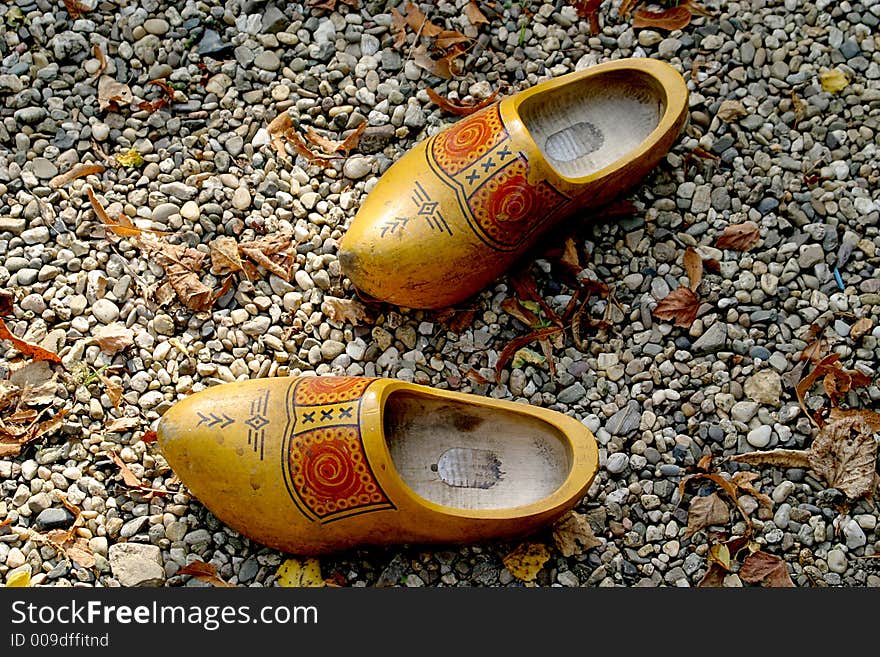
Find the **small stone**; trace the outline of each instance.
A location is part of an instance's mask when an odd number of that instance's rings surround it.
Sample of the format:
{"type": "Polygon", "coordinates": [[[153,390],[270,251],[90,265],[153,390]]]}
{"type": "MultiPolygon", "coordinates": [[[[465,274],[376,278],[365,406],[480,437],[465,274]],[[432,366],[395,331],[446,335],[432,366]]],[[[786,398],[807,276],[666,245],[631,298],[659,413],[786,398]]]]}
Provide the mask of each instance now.
{"type": "Polygon", "coordinates": [[[372,164],[370,159],[365,157],[352,157],[347,159],[343,167],[343,173],[348,179],[356,180],[364,177],[370,173],[372,169],[372,164]]]}
{"type": "Polygon", "coordinates": [[[257,67],[269,71],[277,71],[281,66],[281,61],[278,55],[274,51],[268,50],[264,50],[255,57],[253,63],[257,67]]]}
{"type": "Polygon", "coordinates": [[[867,538],[864,531],[855,520],[850,518],[845,521],[842,525],[843,533],[847,547],[852,550],[864,546],[867,542],[867,538]]]}
{"type": "Polygon", "coordinates": [[[633,400],[628,403],[626,407],[615,413],[606,423],[605,429],[609,434],[619,436],[627,436],[637,430],[641,420],[641,410],[638,402],[633,400]]]}
{"type": "Polygon", "coordinates": [[[52,506],[53,501],[47,492],[41,492],[30,497],[27,502],[28,508],[33,512],[38,514],[52,506]]]}
{"type": "Polygon", "coordinates": [[[772,431],[772,427],[764,425],[751,430],[747,435],[746,441],[752,446],[758,449],[764,449],[770,442],[772,431]]]}
{"type": "Polygon", "coordinates": [[[104,298],[96,300],[92,307],[92,315],[101,322],[105,324],[109,324],[117,320],[119,316],[119,308],[110,300],[104,298]]]}
{"type": "Polygon", "coordinates": [[[618,474],[624,471],[629,464],[629,458],[625,453],[617,452],[609,456],[606,463],[606,469],[609,473],[618,474]]]}
{"type": "Polygon", "coordinates": [[[156,546],[138,543],[115,543],[109,549],[109,562],[112,574],[123,587],[136,587],[161,586],[165,580],[165,572],[160,548],[156,546]]]}
{"type": "Polygon", "coordinates": [[[152,18],[146,20],[143,24],[144,30],[149,34],[161,36],[167,33],[170,27],[167,20],[159,18],[152,18]]]}
{"type": "Polygon", "coordinates": [[[32,168],[35,175],[39,178],[46,180],[50,179],[58,174],[58,168],[54,163],[43,157],[37,157],[32,162],[32,168]]]}
{"type": "Polygon", "coordinates": [[[239,210],[245,210],[249,208],[251,204],[251,195],[246,186],[239,186],[233,194],[232,201],[232,206],[239,210]]]}
{"type": "Polygon", "coordinates": [[[25,230],[21,233],[21,237],[24,242],[29,245],[47,243],[50,239],[50,232],[48,228],[44,226],[39,226],[25,230]]]}
{"type": "Polygon", "coordinates": [[[579,382],[576,383],[566,388],[558,394],[557,399],[560,403],[571,404],[580,401],[586,396],[586,388],[579,382]]]}
{"type": "Polygon", "coordinates": [[[835,573],[842,574],[846,572],[847,568],[847,561],[846,556],[842,550],[837,549],[833,549],[828,552],[826,559],[829,569],[835,573]]]}
{"type": "Polygon", "coordinates": [[[196,221],[200,215],[199,205],[194,201],[188,201],[180,208],[180,215],[184,218],[190,221],[196,221]]]}
{"type": "Polygon", "coordinates": [[[733,419],[738,422],[747,423],[755,416],[759,407],[758,403],[746,401],[741,401],[733,405],[730,412],[733,419]]]}
{"type": "Polygon", "coordinates": [[[700,354],[715,353],[723,349],[726,344],[728,335],[728,329],[726,324],[721,321],[716,321],[693,343],[692,349],[695,353],[700,354]]]}
{"type": "Polygon", "coordinates": [[[66,529],[71,526],[75,519],[72,513],[65,508],[49,507],[40,512],[35,521],[38,531],[46,531],[54,529],[66,529]]]}

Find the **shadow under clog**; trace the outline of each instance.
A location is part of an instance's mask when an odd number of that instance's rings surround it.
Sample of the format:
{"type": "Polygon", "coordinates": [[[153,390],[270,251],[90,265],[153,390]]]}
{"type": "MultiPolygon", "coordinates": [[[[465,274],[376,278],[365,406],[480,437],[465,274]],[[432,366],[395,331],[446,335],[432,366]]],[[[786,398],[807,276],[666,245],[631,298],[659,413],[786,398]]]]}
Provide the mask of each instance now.
{"type": "Polygon", "coordinates": [[[339,244],[341,270],[358,290],[376,299],[411,308],[437,308],[449,306],[476,294],[511,266],[542,234],[575,211],[601,206],[631,188],[649,172],[669,150],[687,122],[688,92],[682,76],[667,63],[650,59],[621,59],[555,78],[500,101],[461,120],[412,148],[386,171],[368,195],[339,244]]]}
{"type": "Polygon", "coordinates": [[[178,402],[159,421],[158,443],[171,468],[196,497],[222,521],[257,542],[295,554],[320,554],[359,546],[413,543],[466,543],[528,535],[580,503],[598,469],[596,440],[582,423],[561,413],[530,405],[441,390],[395,380],[352,377],[295,377],[252,380],[213,387],[178,402]]]}

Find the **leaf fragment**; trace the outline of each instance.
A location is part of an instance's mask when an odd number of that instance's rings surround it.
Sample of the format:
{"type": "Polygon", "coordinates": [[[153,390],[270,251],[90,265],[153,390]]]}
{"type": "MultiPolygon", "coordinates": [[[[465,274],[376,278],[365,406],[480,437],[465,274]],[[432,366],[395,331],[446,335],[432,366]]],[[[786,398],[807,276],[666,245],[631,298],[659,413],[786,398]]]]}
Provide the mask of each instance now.
{"type": "Polygon", "coordinates": [[[760,583],[766,587],[795,587],[791,579],[785,561],[779,557],[761,551],[757,551],[748,555],[743,562],[738,574],[743,581],[749,583],[760,583]]]}
{"type": "Polygon", "coordinates": [[[466,103],[458,100],[452,100],[447,97],[442,96],[431,88],[427,88],[426,92],[430,100],[441,108],[445,112],[458,116],[466,116],[478,111],[494,103],[498,95],[497,89],[487,98],[466,103]]]}
{"type": "Polygon", "coordinates": [[[138,242],[145,253],[164,269],[169,283],[181,302],[192,310],[201,311],[209,309],[216,301],[213,290],[202,282],[199,276],[206,254],[201,251],[146,235],[140,235],[138,242]]]}
{"type": "Polygon", "coordinates": [[[367,319],[366,308],[362,303],[352,299],[344,299],[332,297],[324,297],[321,306],[321,310],[330,321],[337,322],[348,322],[354,325],[361,323],[367,319]]]}
{"type": "Polygon", "coordinates": [[[636,9],[633,15],[634,17],[632,25],[634,29],[645,28],[654,28],[669,31],[679,30],[687,26],[691,22],[692,16],[691,10],[687,6],[679,5],[658,12],[650,11],[643,8],[636,9]]]}
{"type": "Polygon", "coordinates": [[[583,554],[591,548],[601,546],[602,542],[595,535],[588,521],[587,516],[570,510],[566,515],[556,522],[553,527],[553,538],[556,546],[562,556],[569,557],[583,554]]]}
{"type": "Polygon", "coordinates": [[[691,291],[696,292],[699,287],[702,280],[703,272],[703,263],[701,257],[693,247],[688,246],[684,253],[683,262],[689,281],[691,291]]]}
{"type": "Polygon", "coordinates": [[[774,467],[787,468],[810,468],[810,462],[807,450],[799,450],[783,449],[781,448],[768,451],[758,451],[737,455],[731,456],[730,460],[755,466],[766,465],[774,467]]]}
{"type": "Polygon", "coordinates": [[[550,553],[546,546],[540,543],[523,543],[512,552],[502,558],[502,562],[509,572],[518,579],[525,582],[533,582],[544,565],[550,558],[550,553]]]}
{"type": "Polygon", "coordinates": [[[21,339],[16,336],[9,330],[4,321],[0,318],[0,340],[5,340],[11,342],[14,348],[26,356],[31,358],[36,361],[47,361],[57,363],[62,363],[61,357],[49,350],[21,339]]]}
{"type": "Polygon", "coordinates": [[[517,351],[523,347],[535,341],[562,333],[563,329],[560,327],[548,327],[535,330],[524,336],[520,336],[512,340],[503,350],[496,363],[496,380],[501,381],[501,372],[517,351]]]}
{"type": "Polygon", "coordinates": [[[709,526],[716,525],[726,525],[730,519],[729,507],[715,492],[707,496],[697,496],[691,499],[688,514],[688,525],[684,536],[689,536],[709,526]]]}
{"type": "Polygon", "coordinates": [[[217,574],[216,564],[211,563],[207,563],[200,560],[195,560],[176,571],[175,575],[189,575],[200,581],[206,582],[218,587],[233,587],[234,585],[228,583],[221,579],[217,574]]]}
{"type": "Polygon", "coordinates": [[[688,329],[694,322],[700,307],[700,301],[695,292],[689,287],[680,286],[658,302],[653,311],[655,317],[668,321],[673,321],[675,325],[688,329]]]}
{"type": "Polygon", "coordinates": [[[820,82],[824,91],[831,93],[838,93],[844,90],[850,82],[848,77],[841,69],[827,69],[820,72],[820,82]]]}
{"type": "Polygon", "coordinates": [[[474,27],[484,24],[489,24],[489,21],[480,9],[476,1],[474,0],[470,0],[464,9],[465,16],[474,27]]]}
{"type": "Polygon", "coordinates": [[[872,330],[873,326],[873,321],[868,317],[862,317],[853,324],[850,330],[850,337],[854,342],[858,342],[862,337],[872,330]]]}
{"type": "Polygon", "coordinates": [[[306,587],[313,588],[324,587],[325,583],[320,571],[320,562],[315,558],[307,558],[302,560],[295,558],[290,558],[283,562],[276,573],[275,580],[280,587],[291,588],[306,587]]]}
{"type": "Polygon", "coordinates": [[[739,251],[747,251],[753,247],[760,238],[760,229],[758,225],[751,221],[746,221],[741,223],[728,225],[716,241],[716,247],[720,249],[727,249],[739,251]]]}
{"type": "Polygon", "coordinates": [[[98,85],[98,95],[99,109],[118,112],[122,106],[130,104],[133,100],[133,95],[128,85],[117,81],[108,75],[103,75],[99,78],[98,85]]]}
{"type": "Polygon", "coordinates": [[[809,456],[811,469],[825,479],[829,486],[841,490],[852,500],[868,495],[873,487],[876,472],[877,442],[869,425],[858,415],[851,415],[828,423],[824,425],[810,447],[809,456]]]}
{"type": "Polygon", "coordinates": [[[62,174],[57,175],[49,181],[49,186],[56,189],[62,187],[75,179],[91,175],[101,174],[105,169],[104,165],[93,163],[78,163],[62,174]]]}

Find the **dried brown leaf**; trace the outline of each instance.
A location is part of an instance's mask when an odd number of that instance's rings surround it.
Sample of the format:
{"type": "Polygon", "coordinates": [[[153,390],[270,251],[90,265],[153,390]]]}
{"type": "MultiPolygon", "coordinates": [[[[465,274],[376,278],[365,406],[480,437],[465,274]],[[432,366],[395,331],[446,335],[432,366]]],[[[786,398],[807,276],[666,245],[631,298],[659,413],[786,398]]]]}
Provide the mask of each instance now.
{"type": "Polygon", "coordinates": [[[31,358],[36,361],[46,361],[58,363],[62,362],[60,357],[53,352],[37,345],[25,341],[12,334],[2,319],[0,319],[0,340],[5,340],[11,342],[14,348],[26,356],[31,358]]]}
{"type": "Polygon", "coordinates": [[[469,43],[471,39],[460,32],[453,30],[444,30],[435,37],[434,46],[445,51],[456,46],[469,43]]]}
{"type": "Polygon", "coordinates": [[[122,214],[116,219],[110,217],[90,186],[86,186],[85,189],[88,197],[96,216],[103,224],[109,228],[116,234],[123,237],[136,237],[142,235],[145,231],[135,226],[128,217],[122,214]]]}
{"type": "Polygon", "coordinates": [[[104,172],[105,168],[102,164],[88,163],[80,163],[75,165],[65,173],[57,175],[49,181],[49,186],[55,188],[59,188],[78,178],[84,177],[90,175],[95,175],[104,172]]]}
{"type": "Polygon", "coordinates": [[[623,18],[629,14],[632,10],[641,0],[622,0],[619,10],[619,17],[623,18]]]}
{"type": "Polygon", "coordinates": [[[475,315],[475,310],[469,309],[464,310],[450,309],[445,309],[436,313],[435,317],[436,321],[445,325],[452,333],[460,334],[470,327],[473,322],[475,315]]]}
{"type": "Polygon", "coordinates": [[[708,588],[723,587],[723,582],[727,572],[724,568],[715,561],[711,561],[704,576],[697,585],[698,588],[708,588]]]}
{"type": "Polygon", "coordinates": [[[450,65],[451,60],[445,58],[441,58],[436,60],[430,56],[426,47],[422,44],[412,50],[412,58],[415,64],[421,68],[438,77],[445,79],[452,79],[454,75],[450,65]]]}
{"type": "Polygon", "coordinates": [[[819,363],[822,359],[824,354],[827,350],[827,345],[824,339],[818,338],[808,344],[801,353],[799,357],[800,360],[808,360],[814,363],[819,363]]]}
{"type": "Polygon", "coordinates": [[[760,229],[758,225],[751,221],[747,221],[739,224],[728,225],[716,242],[716,247],[720,249],[727,249],[739,251],[747,251],[753,247],[757,243],[760,238],[760,229]]]}
{"type": "Polygon", "coordinates": [[[715,492],[707,496],[699,496],[692,498],[688,513],[688,526],[685,533],[686,538],[711,525],[726,525],[730,519],[729,507],[715,492]]]}
{"type": "Polygon", "coordinates": [[[528,309],[523,306],[517,298],[513,297],[508,297],[501,302],[501,308],[506,312],[514,317],[527,327],[532,328],[540,324],[540,318],[528,309]]]}
{"type": "Polygon", "coordinates": [[[337,322],[348,322],[354,325],[361,323],[367,319],[366,307],[361,303],[352,299],[344,299],[332,297],[324,297],[321,306],[321,310],[330,321],[337,322]]]}
{"type": "Polygon", "coordinates": [[[576,241],[573,237],[569,236],[564,243],[562,255],[559,260],[565,269],[576,279],[583,269],[581,264],[576,241]]]}
{"type": "Polygon", "coordinates": [[[558,550],[563,557],[579,556],[594,547],[602,546],[602,541],[596,538],[586,516],[570,510],[566,515],[556,522],[553,527],[553,539],[558,550]]]}
{"type": "Polygon", "coordinates": [[[96,43],[92,47],[93,56],[98,60],[99,65],[97,71],[94,73],[93,78],[97,78],[101,76],[106,69],[108,64],[106,57],[100,45],[96,43]]]}
{"type": "Polygon", "coordinates": [[[107,75],[103,75],[99,78],[98,85],[98,101],[100,110],[109,110],[114,112],[118,112],[122,106],[130,104],[133,100],[133,95],[128,85],[117,81],[107,75]]]}
{"type": "Polygon", "coordinates": [[[682,29],[690,23],[692,16],[691,10],[685,6],[680,5],[658,12],[651,11],[641,8],[635,10],[632,26],[636,29],[643,28],[653,28],[671,31],[682,29]]]}
{"type": "Polygon", "coordinates": [[[734,474],[731,478],[733,484],[746,493],[751,495],[767,508],[772,509],[773,503],[771,498],[765,494],[757,490],[752,483],[755,479],[759,478],[758,473],[741,471],[734,474]]]}
{"type": "Polygon", "coordinates": [[[464,9],[465,16],[474,27],[477,27],[482,24],[489,24],[489,21],[484,14],[483,14],[475,0],[470,0],[464,9]]]}
{"type": "Polygon", "coordinates": [[[110,324],[98,326],[94,331],[93,336],[102,352],[112,356],[119,352],[124,350],[133,344],[134,331],[118,321],[110,324]]]}
{"type": "Polygon", "coordinates": [[[89,11],[88,7],[77,0],[63,0],[66,9],[71,18],[75,20],[82,17],[85,13],[89,11]]]}
{"type": "Polygon", "coordinates": [[[746,557],[738,573],[741,580],[748,583],[759,583],[767,587],[795,587],[790,577],[785,561],[779,557],[760,551],[750,554],[746,557]]]}
{"type": "Polygon", "coordinates": [[[841,419],[857,417],[862,420],[870,430],[876,433],[880,433],[880,413],[866,409],[848,409],[832,408],[829,413],[829,420],[834,421],[841,419]]]}
{"type": "Polygon", "coordinates": [[[872,489],[876,472],[877,442],[869,425],[857,414],[827,423],[823,426],[814,440],[809,451],[811,469],[825,479],[829,486],[841,490],[851,499],[856,499],[869,494],[872,489]]]}
{"type": "Polygon", "coordinates": [[[405,6],[405,20],[413,32],[432,38],[443,32],[442,28],[428,21],[427,16],[413,3],[408,1],[405,6]]]}
{"type": "Polygon", "coordinates": [[[239,246],[237,241],[234,237],[228,236],[221,236],[216,238],[209,243],[211,266],[210,270],[212,274],[223,274],[241,271],[243,268],[239,253],[239,246]]]}
{"type": "Polygon", "coordinates": [[[426,92],[430,100],[441,108],[445,112],[459,116],[465,116],[473,113],[490,105],[494,102],[498,94],[497,90],[485,99],[469,103],[465,103],[460,101],[454,101],[441,95],[431,88],[427,88],[426,92]]]}
{"type": "Polygon", "coordinates": [[[194,560],[176,572],[176,575],[188,575],[194,577],[198,580],[220,587],[232,587],[233,585],[226,582],[219,577],[215,565],[198,560],[194,560]]]}
{"type": "Polygon", "coordinates": [[[310,164],[314,164],[323,168],[326,168],[332,165],[332,159],[323,156],[312,151],[307,145],[300,134],[293,129],[289,129],[283,135],[286,140],[291,143],[296,153],[307,160],[310,164]]]}
{"type": "Polygon", "coordinates": [[[675,325],[685,328],[689,328],[695,320],[700,307],[700,300],[692,289],[682,286],[677,288],[658,302],[653,311],[655,317],[668,321],[673,321],[675,325]]]}
{"type": "Polygon", "coordinates": [[[202,282],[199,276],[206,254],[201,251],[142,234],[137,241],[147,255],[164,269],[170,285],[182,303],[192,310],[201,311],[209,309],[216,301],[213,290],[202,282]]]}
{"type": "Polygon", "coordinates": [[[148,430],[141,436],[140,441],[146,443],[156,443],[158,439],[157,431],[153,430],[148,430]]]}
{"type": "Polygon", "coordinates": [[[405,17],[398,11],[396,7],[392,7],[390,11],[392,21],[391,30],[395,37],[394,43],[393,45],[395,49],[401,49],[406,42],[407,35],[406,32],[407,22],[405,17]]]}
{"type": "Polygon", "coordinates": [[[703,272],[703,264],[702,259],[693,247],[688,246],[685,251],[683,259],[683,263],[689,280],[691,290],[696,292],[699,287],[702,280],[703,272]]]}
{"type": "Polygon", "coordinates": [[[122,398],[123,389],[121,385],[114,382],[102,373],[98,373],[98,380],[104,385],[105,391],[114,407],[118,409],[122,398]]]}
{"type": "Polygon", "coordinates": [[[501,372],[516,352],[521,348],[531,343],[563,332],[561,327],[548,327],[533,331],[527,335],[518,337],[512,340],[503,350],[499,356],[495,368],[496,380],[501,381],[501,372]]]}
{"type": "Polygon", "coordinates": [[[850,330],[850,338],[855,342],[859,341],[862,337],[872,330],[873,326],[873,321],[867,317],[862,317],[853,324],[850,330]]]}
{"type": "Polygon", "coordinates": [[[810,468],[809,452],[803,450],[775,449],[768,451],[761,451],[751,452],[744,454],[731,456],[730,460],[755,466],[764,465],[783,468],[810,468]]]}
{"type": "Polygon", "coordinates": [[[256,240],[239,243],[239,254],[288,282],[292,279],[292,271],[295,260],[294,242],[292,232],[282,231],[256,240]]]}

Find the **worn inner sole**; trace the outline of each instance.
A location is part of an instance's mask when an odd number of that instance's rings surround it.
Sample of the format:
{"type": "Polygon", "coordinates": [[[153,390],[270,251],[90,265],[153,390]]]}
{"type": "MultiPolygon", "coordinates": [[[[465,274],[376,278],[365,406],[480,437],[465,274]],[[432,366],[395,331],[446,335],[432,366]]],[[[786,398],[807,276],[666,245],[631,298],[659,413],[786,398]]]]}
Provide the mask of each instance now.
{"type": "Polygon", "coordinates": [[[394,392],[386,401],[384,412],[385,435],[393,463],[402,480],[420,497],[441,505],[461,509],[501,509],[530,504],[545,498],[559,488],[571,470],[571,455],[564,436],[553,426],[540,420],[514,412],[437,399],[409,392],[394,392]]]}
{"type": "Polygon", "coordinates": [[[634,72],[625,75],[619,72],[613,72],[573,82],[559,89],[528,98],[520,105],[519,112],[526,127],[538,145],[548,163],[562,175],[571,178],[580,178],[591,174],[631,154],[658,125],[665,108],[662,95],[651,78],[645,74],[634,72]]]}

